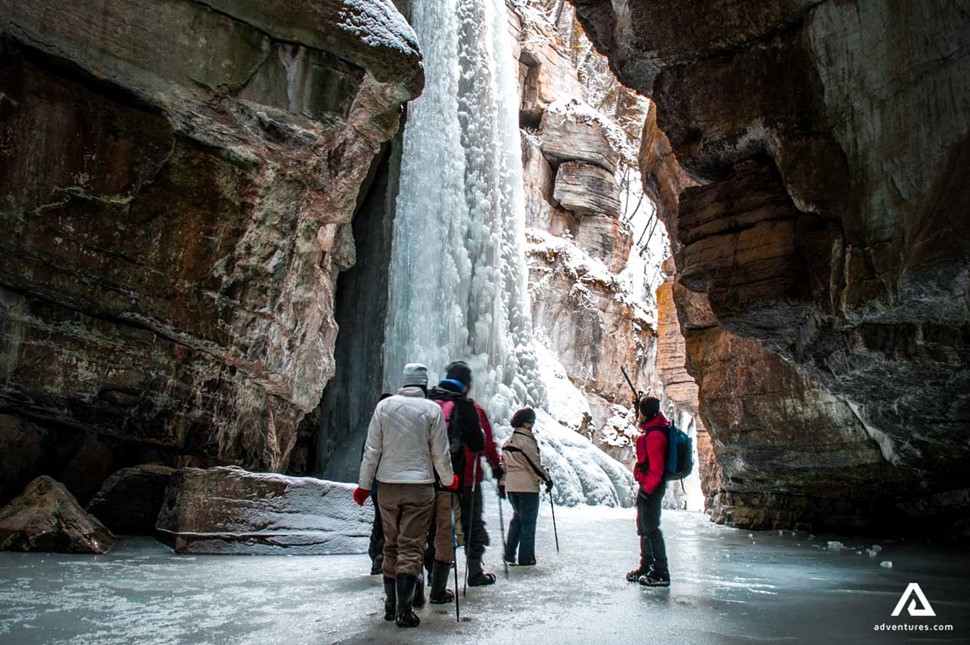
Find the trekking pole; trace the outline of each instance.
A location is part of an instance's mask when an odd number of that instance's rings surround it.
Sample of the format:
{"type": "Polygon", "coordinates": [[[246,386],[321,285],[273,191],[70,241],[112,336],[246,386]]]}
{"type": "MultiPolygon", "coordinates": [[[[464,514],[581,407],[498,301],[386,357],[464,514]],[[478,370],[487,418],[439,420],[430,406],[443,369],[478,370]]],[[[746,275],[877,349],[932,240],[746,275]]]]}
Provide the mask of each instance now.
{"type": "Polygon", "coordinates": [[[642,393],[636,389],[631,379],[626,371],[624,367],[621,366],[621,371],[623,375],[630,387],[633,392],[635,397],[636,405],[639,405],[639,402],[642,397],[642,393]]]}
{"type": "Polygon", "coordinates": [[[551,507],[554,532],[557,554],[559,554],[560,550],[555,515],[555,510],[552,492],[550,490],[548,493],[551,507]]]}
{"type": "Polygon", "coordinates": [[[452,537],[453,561],[455,584],[456,622],[460,623],[460,603],[457,592],[458,584],[457,553],[457,531],[455,519],[455,494],[453,491],[450,496],[451,498],[451,517],[452,537]]]}
{"type": "Polygon", "coordinates": [[[504,519],[503,515],[501,494],[497,492],[500,521],[500,527],[503,550],[502,559],[503,561],[505,578],[508,579],[509,575],[508,561],[507,561],[505,556],[506,550],[506,541],[504,527],[504,519]]]}
{"type": "Polygon", "coordinates": [[[469,517],[467,523],[468,529],[465,540],[466,568],[464,578],[463,595],[467,596],[468,572],[470,556],[470,547],[472,540],[472,536],[474,533],[474,509],[477,478],[478,457],[475,455],[473,463],[473,472],[470,503],[469,504],[469,517]]]}

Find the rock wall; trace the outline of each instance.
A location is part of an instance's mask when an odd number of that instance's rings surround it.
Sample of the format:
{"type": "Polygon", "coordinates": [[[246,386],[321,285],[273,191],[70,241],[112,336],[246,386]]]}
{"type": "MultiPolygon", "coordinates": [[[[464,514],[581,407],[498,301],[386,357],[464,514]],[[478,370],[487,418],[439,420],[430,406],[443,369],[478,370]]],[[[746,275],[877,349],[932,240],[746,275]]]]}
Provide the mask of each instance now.
{"type": "MultiPolygon", "coordinates": [[[[647,187],[656,194],[671,235],[680,286],[705,295],[721,331],[756,343],[787,360],[819,395],[799,405],[825,404],[822,390],[838,398],[864,426],[901,483],[915,471],[920,486],[899,491],[891,487],[880,494],[906,511],[939,506],[921,500],[947,498],[950,520],[967,512],[957,510],[970,482],[962,466],[970,450],[964,438],[970,419],[970,240],[967,218],[959,214],[967,202],[967,100],[970,95],[970,32],[965,12],[954,4],[839,1],[738,4],[707,2],[572,0],[588,33],[622,81],[657,102],[656,124],[645,129],[641,156],[647,187]]],[[[725,351],[751,351],[754,344],[720,341],[725,351]]],[[[782,485],[797,478],[796,472],[781,470],[782,485]]]]}
{"type": "Polygon", "coordinates": [[[10,449],[0,454],[0,503],[42,471],[74,483],[83,501],[115,467],[150,460],[193,464],[229,463],[275,471],[287,467],[300,419],[315,407],[334,370],[334,279],[355,261],[350,224],[360,189],[381,146],[397,130],[401,103],[420,93],[424,78],[413,31],[388,3],[333,0],[306,2],[219,0],[131,1],[1,0],[0,9],[0,126],[4,143],[0,155],[0,219],[5,233],[0,241],[0,439],[10,449]],[[78,472],[102,473],[80,482],[78,472]]]}
{"type": "Polygon", "coordinates": [[[550,410],[559,421],[593,439],[604,450],[621,461],[629,462],[632,455],[632,425],[618,422],[616,404],[628,406],[632,395],[620,372],[625,366],[641,390],[658,386],[653,369],[655,334],[653,321],[642,302],[634,295],[629,279],[621,275],[627,267],[634,243],[630,224],[625,221],[619,176],[621,167],[635,163],[626,134],[613,117],[587,104],[594,99],[588,85],[581,80],[575,53],[571,48],[573,23],[570,16],[558,25],[521,2],[510,15],[510,25],[518,41],[522,100],[520,116],[525,185],[527,233],[533,325],[537,339],[560,361],[571,383],[580,388],[589,405],[588,417],[578,424],[568,410],[550,410]]]}

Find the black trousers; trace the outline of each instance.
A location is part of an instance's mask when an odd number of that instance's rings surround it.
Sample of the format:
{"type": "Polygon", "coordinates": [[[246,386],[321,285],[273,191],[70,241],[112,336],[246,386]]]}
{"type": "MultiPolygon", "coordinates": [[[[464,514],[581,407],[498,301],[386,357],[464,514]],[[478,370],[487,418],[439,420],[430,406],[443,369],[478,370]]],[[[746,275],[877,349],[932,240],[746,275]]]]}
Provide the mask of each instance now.
{"type": "Polygon", "coordinates": [[[662,500],[666,489],[665,481],[651,494],[646,494],[641,490],[636,499],[637,513],[637,532],[641,539],[641,559],[644,565],[654,561],[665,568],[667,559],[664,539],[660,529],[662,500]]]}
{"type": "Polygon", "coordinates": [[[470,558],[481,560],[484,554],[486,546],[490,544],[489,536],[486,530],[482,510],[482,492],[481,487],[477,486],[474,492],[469,488],[464,488],[460,497],[462,529],[465,537],[470,558]]]}
{"type": "Polygon", "coordinates": [[[383,554],[384,545],[385,541],[380,511],[378,507],[378,491],[376,481],[371,495],[375,511],[368,551],[371,561],[383,554]]]}

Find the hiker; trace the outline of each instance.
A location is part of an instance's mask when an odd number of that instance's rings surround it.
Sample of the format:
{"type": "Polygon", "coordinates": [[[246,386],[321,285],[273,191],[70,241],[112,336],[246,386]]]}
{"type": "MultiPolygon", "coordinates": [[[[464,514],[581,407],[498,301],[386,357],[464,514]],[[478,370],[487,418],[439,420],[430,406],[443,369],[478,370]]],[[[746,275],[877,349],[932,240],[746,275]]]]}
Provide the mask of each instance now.
{"type": "Polygon", "coordinates": [[[665,474],[668,443],[669,422],[660,411],[660,401],[652,396],[639,401],[639,421],[642,434],[636,439],[636,452],[637,462],[633,473],[639,486],[637,498],[637,530],[640,546],[640,562],[638,567],[628,572],[625,579],[647,586],[669,587],[670,580],[664,540],[660,528],[661,504],[666,488],[665,474]]]}
{"type": "MultiPolygon", "coordinates": [[[[368,554],[372,562],[370,573],[372,575],[377,575],[381,574],[383,559],[384,536],[378,501],[378,486],[376,480],[371,490],[371,498],[374,508],[374,515],[368,549],[368,554]]],[[[379,398],[378,403],[393,395],[389,393],[382,393],[379,398]]],[[[362,448],[362,457],[363,459],[364,448],[362,448]]]]}
{"type": "Polygon", "coordinates": [[[541,463],[539,448],[533,432],[536,416],[534,409],[527,407],[516,411],[510,422],[513,432],[502,448],[502,468],[504,472],[499,487],[499,496],[508,499],[513,509],[513,516],[509,525],[508,537],[503,556],[507,563],[515,565],[518,550],[518,566],[532,566],[536,564],[535,553],[535,534],[539,505],[539,482],[545,483],[547,493],[551,493],[553,482],[546,469],[541,463]]]}
{"type": "Polygon", "coordinates": [[[435,495],[433,486],[435,476],[457,489],[458,481],[451,468],[444,420],[439,406],[425,399],[428,379],[427,368],[419,363],[410,363],[404,367],[402,387],[397,394],[382,401],[377,405],[369,425],[359,476],[359,485],[353,494],[355,502],[362,506],[369,495],[375,479],[380,483],[379,506],[385,538],[382,568],[385,596],[385,621],[394,620],[398,627],[417,627],[421,622],[412,609],[416,590],[422,571],[423,558],[435,495]]]}
{"type": "MultiPolygon", "coordinates": [[[[429,391],[428,397],[440,406],[446,423],[452,467],[459,480],[461,486],[468,453],[477,453],[483,451],[485,439],[476,405],[466,396],[466,391],[460,382],[450,381],[446,378],[429,391]]],[[[446,587],[449,572],[455,561],[455,551],[452,544],[452,532],[458,529],[451,523],[461,516],[461,506],[456,494],[436,481],[436,493],[434,517],[431,523],[425,561],[430,583],[429,599],[432,604],[443,604],[451,602],[455,595],[446,587]]]]}
{"type": "MultiPolygon", "coordinates": [[[[473,446],[465,445],[464,450],[465,465],[461,480],[460,508],[461,512],[461,525],[466,543],[468,586],[484,586],[494,584],[497,578],[493,573],[484,571],[482,564],[485,548],[490,543],[483,518],[481,483],[484,476],[480,459],[483,452],[497,483],[501,476],[500,460],[493,437],[491,425],[483,408],[472,400],[484,435],[483,451],[474,451],[473,446]]],[[[464,362],[456,361],[447,366],[446,376],[438,386],[467,396],[472,382],[471,368],[464,362]]]]}

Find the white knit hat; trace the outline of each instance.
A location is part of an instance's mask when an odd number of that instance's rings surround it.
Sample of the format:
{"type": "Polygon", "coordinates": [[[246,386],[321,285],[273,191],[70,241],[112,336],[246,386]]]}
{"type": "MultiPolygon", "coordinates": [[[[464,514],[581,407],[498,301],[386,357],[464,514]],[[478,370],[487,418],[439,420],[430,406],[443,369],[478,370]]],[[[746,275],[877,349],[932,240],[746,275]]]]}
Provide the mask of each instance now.
{"type": "Polygon", "coordinates": [[[409,363],[404,367],[402,386],[421,386],[426,387],[428,383],[428,371],[425,365],[418,363],[409,363]]]}

